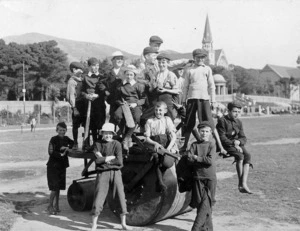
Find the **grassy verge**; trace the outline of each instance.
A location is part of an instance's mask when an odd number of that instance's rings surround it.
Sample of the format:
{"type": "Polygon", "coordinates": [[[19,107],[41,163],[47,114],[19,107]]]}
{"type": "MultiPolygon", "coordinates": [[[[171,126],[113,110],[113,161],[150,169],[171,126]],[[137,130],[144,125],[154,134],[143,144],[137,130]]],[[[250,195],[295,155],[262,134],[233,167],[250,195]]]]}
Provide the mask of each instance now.
{"type": "Polygon", "coordinates": [[[12,204],[0,201],[0,231],[9,231],[11,228],[17,216],[15,213],[13,213],[14,208],[12,204]]]}

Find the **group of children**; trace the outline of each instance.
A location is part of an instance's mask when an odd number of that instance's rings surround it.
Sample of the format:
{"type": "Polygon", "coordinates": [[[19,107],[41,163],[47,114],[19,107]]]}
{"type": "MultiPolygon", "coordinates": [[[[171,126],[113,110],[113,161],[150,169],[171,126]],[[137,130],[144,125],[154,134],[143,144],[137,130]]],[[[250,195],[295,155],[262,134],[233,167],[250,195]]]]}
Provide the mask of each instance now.
{"type": "Polygon", "coordinates": [[[48,212],[55,215],[59,210],[58,200],[59,196],[59,190],[65,189],[65,170],[68,166],[67,152],[70,148],[78,149],[78,128],[84,124],[89,101],[91,102],[91,120],[90,127],[94,142],[91,150],[95,153],[97,174],[94,202],[92,211],[93,219],[92,230],[96,230],[98,217],[102,210],[109,188],[113,184],[119,197],[122,209],[121,222],[123,229],[129,229],[126,223],[126,217],[127,211],[123,184],[120,170],[123,165],[122,153],[129,150],[132,145],[131,135],[138,126],[144,132],[145,144],[153,150],[153,158],[158,180],[158,191],[163,191],[167,188],[162,179],[162,168],[172,167],[174,160],[164,166],[160,157],[155,153],[162,147],[173,153],[179,153],[179,149],[176,143],[176,129],[174,125],[174,121],[177,115],[174,102],[186,108],[184,133],[185,139],[181,154],[186,157],[186,168],[190,169],[193,183],[191,206],[197,207],[197,216],[192,230],[199,230],[204,227],[209,227],[204,230],[212,230],[211,207],[215,202],[216,178],[216,141],[220,152],[225,156],[234,156],[237,162],[237,170],[239,179],[238,188],[241,192],[252,193],[247,185],[247,180],[251,158],[244,146],[246,141],[241,122],[237,118],[238,111],[241,107],[234,103],[228,105],[229,115],[220,119],[215,129],[211,109],[215,103],[215,87],[211,68],[204,63],[207,54],[206,50],[198,49],[193,51],[193,64],[189,68],[184,70],[182,65],[192,62],[186,59],[173,61],[167,54],[159,53],[159,48],[163,40],[157,36],[151,36],[148,47],[143,50],[143,60],[138,68],[132,65],[123,68],[124,56],[120,51],[112,54],[113,69],[105,75],[99,74],[99,61],[95,58],[89,58],[88,63],[88,74],[83,74],[84,66],[78,62],[71,63],[70,69],[73,74],[68,82],[67,98],[72,108],[73,127],[72,129],[74,141],[65,136],[66,130],[66,123],[59,123],[56,128],[58,135],[51,138],[49,145],[49,160],[47,164],[47,172],[49,188],[51,191],[48,212]],[[136,126],[132,127],[127,127],[123,108],[124,104],[129,107],[136,126]],[[105,102],[110,103],[110,121],[106,123],[105,102]],[[197,140],[186,152],[191,132],[195,135],[197,140]],[[116,133],[118,127],[118,134],[122,136],[122,144],[112,138],[116,133]],[[176,71],[176,75],[168,69],[177,65],[181,65],[176,71]],[[196,115],[198,115],[199,125],[195,129],[196,115]],[[97,137],[100,130],[101,140],[97,137]],[[205,206],[211,209],[205,210],[205,206]]]}

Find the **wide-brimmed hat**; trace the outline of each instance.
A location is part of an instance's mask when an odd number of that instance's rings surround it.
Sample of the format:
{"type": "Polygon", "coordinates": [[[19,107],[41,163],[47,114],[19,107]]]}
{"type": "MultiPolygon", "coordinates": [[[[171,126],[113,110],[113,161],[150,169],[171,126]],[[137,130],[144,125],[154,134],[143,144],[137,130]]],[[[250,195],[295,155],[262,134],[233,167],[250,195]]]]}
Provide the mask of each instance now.
{"type": "Polygon", "coordinates": [[[128,65],[128,66],[124,68],[124,74],[128,71],[133,72],[136,76],[138,73],[138,72],[137,68],[133,65],[128,65]]]}
{"type": "Polygon", "coordinates": [[[116,57],[121,57],[125,58],[124,54],[120,51],[116,51],[112,53],[111,58],[112,59],[114,59],[116,57]]]}
{"type": "Polygon", "coordinates": [[[102,127],[101,132],[100,130],[101,135],[103,132],[111,132],[115,135],[116,135],[115,130],[114,132],[115,126],[115,125],[111,123],[105,123],[102,127]]]}

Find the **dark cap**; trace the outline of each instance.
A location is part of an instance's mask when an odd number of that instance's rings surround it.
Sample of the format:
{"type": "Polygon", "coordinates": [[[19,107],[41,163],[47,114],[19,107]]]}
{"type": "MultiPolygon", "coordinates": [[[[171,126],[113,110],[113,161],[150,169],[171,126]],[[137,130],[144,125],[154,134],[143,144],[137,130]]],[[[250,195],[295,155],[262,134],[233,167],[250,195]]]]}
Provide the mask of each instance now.
{"type": "Polygon", "coordinates": [[[161,53],[157,56],[157,60],[166,59],[170,61],[171,60],[170,56],[166,53],[161,53]]]}
{"type": "Polygon", "coordinates": [[[242,107],[239,103],[235,102],[232,102],[228,103],[227,107],[230,112],[233,108],[237,108],[241,109],[242,107]]]}
{"type": "Polygon", "coordinates": [[[57,124],[57,127],[61,127],[62,128],[67,129],[67,126],[65,122],[61,122],[57,124]]]}
{"type": "Polygon", "coordinates": [[[72,72],[73,68],[78,69],[79,69],[83,70],[84,68],[83,64],[79,62],[73,62],[69,65],[71,66],[69,67],[72,72]]]}
{"type": "Polygon", "coordinates": [[[153,35],[155,36],[151,36],[149,40],[150,43],[154,42],[155,43],[159,43],[159,44],[163,43],[163,41],[159,36],[153,35]]]}
{"type": "Polygon", "coordinates": [[[208,121],[201,121],[203,122],[199,123],[197,127],[198,127],[198,129],[205,127],[210,127],[212,131],[213,129],[214,131],[214,126],[208,121]]]}
{"type": "Polygon", "coordinates": [[[160,53],[154,48],[150,47],[146,47],[145,49],[144,47],[143,54],[144,56],[150,53],[160,53]]]}
{"type": "Polygon", "coordinates": [[[208,54],[206,50],[202,49],[195,49],[192,53],[193,57],[198,56],[206,57],[208,54]]]}
{"type": "Polygon", "coordinates": [[[99,62],[97,58],[93,57],[91,58],[89,58],[88,61],[88,66],[99,64],[99,62]]]}

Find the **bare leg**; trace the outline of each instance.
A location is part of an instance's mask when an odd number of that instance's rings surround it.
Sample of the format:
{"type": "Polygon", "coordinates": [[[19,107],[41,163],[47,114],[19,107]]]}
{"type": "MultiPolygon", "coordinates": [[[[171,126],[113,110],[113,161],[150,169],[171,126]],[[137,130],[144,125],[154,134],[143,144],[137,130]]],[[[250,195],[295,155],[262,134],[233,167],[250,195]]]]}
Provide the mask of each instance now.
{"type": "Polygon", "coordinates": [[[238,177],[238,189],[241,191],[243,187],[242,181],[243,169],[243,160],[237,160],[236,164],[236,168],[238,177]]]}
{"type": "Polygon", "coordinates": [[[56,202],[54,208],[55,212],[61,212],[61,210],[59,208],[59,201],[60,191],[58,191],[60,190],[56,191],[55,202],[56,202]]]}
{"type": "Polygon", "coordinates": [[[49,204],[48,208],[47,209],[50,215],[54,215],[57,213],[54,211],[53,202],[54,204],[54,200],[56,196],[56,191],[51,191],[50,195],[49,204]]]}
{"type": "Polygon", "coordinates": [[[227,152],[223,147],[218,133],[216,127],[213,132],[214,134],[214,136],[217,142],[217,146],[218,145],[220,149],[220,153],[224,155],[228,154],[227,153],[227,152]]]}
{"type": "Polygon", "coordinates": [[[92,216],[92,226],[91,231],[96,231],[97,227],[98,216],[92,216]]]}
{"type": "Polygon", "coordinates": [[[243,167],[242,182],[242,186],[245,191],[250,194],[252,194],[252,193],[248,187],[247,184],[248,175],[249,171],[249,164],[244,164],[243,167]]]}
{"type": "Polygon", "coordinates": [[[130,230],[132,229],[128,227],[126,223],[126,214],[122,214],[120,215],[121,221],[121,223],[123,230],[130,230]]]}

